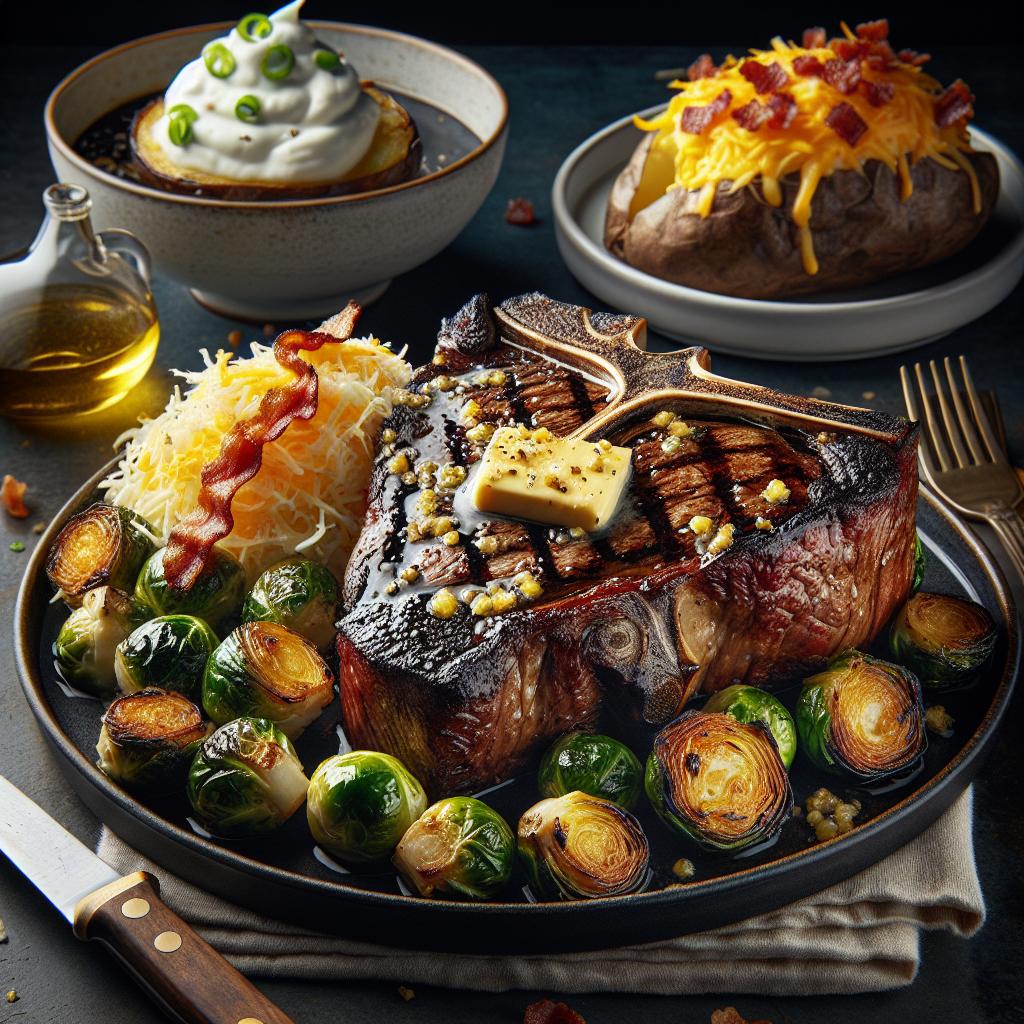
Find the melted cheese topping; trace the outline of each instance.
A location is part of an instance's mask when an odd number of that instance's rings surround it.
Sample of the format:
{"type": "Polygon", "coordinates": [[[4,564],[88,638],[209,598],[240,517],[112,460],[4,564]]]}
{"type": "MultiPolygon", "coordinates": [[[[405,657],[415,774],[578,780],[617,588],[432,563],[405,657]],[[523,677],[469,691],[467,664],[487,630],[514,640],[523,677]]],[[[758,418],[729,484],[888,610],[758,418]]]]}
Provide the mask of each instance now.
{"type": "Polygon", "coordinates": [[[941,128],[935,122],[934,102],[942,86],[918,67],[897,61],[889,71],[875,71],[862,62],[861,71],[863,81],[892,84],[895,90],[891,101],[873,107],[862,89],[846,95],[819,77],[798,75],[791,66],[796,58],[809,55],[823,63],[838,56],[830,47],[806,49],[776,37],[770,51],[750,50],[751,58],[763,64],[779,63],[791,80],[778,91],[792,97],[798,109],[788,129],[774,129],[764,125],[753,132],[742,127],[730,114],[753,100],[766,104],[771,95],[757,93],[753,84],[738,71],[743,61],[729,56],[714,77],[670,83],[678,91],[662,114],[650,120],[634,118],[637,127],[656,134],[650,151],[656,160],[671,160],[675,180],[667,187],[699,192],[697,211],[704,218],[711,213],[719,186],[727,183],[729,193],[759,182],[766,202],[781,207],[783,197],[780,180],[787,175],[799,174],[800,184],[790,215],[799,230],[799,244],[804,270],[811,275],[818,271],[810,229],[812,198],[821,179],[841,169],[862,172],[866,161],[879,160],[899,176],[903,201],[913,193],[910,166],[927,157],[948,169],[965,171],[970,180],[975,213],[981,210],[980,189],[973,169],[963,154],[972,152],[965,124],[941,128]],[[709,105],[727,88],[731,95],[730,105],[703,134],[687,133],[680,125],[684,108],[709,105]],[[856,144],[851,146],[825,122],[831,110],[840,103],[850,104],[868,127],[856,144]]]}

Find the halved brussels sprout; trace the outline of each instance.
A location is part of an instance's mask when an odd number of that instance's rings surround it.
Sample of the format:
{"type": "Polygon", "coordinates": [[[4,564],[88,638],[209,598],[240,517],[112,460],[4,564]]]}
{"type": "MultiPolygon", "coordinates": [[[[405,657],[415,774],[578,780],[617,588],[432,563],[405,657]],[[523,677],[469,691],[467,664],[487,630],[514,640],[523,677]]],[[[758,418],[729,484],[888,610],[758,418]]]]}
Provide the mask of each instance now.
{"type": "Polygon", "coordinates": [[[913,595],[917,593],[922,585],[927,565],[927,556],[919,533],[915,533],[914,571],[913,574],[910,593],[913,595]]]}
{"type": "Polygon", "coordinates": [[[516,844],[511,829],[498,813],[480,800],[469,797],[453,797],[439,801],[426,810],[410,827],[399,842],[393,862],[405,880],[423,896],[443,895],[480,900],[492,899],[507,883],[514,867],[516,844]]]}
{"type": "Polygon", "coordinates": [[[729,714],[686,711],[657,735],[646,769],[645,788],[653,808],[669,827],[709,850],[736,851],[772,840],[788,819],[793,805],[793,796],[787,772],[771,732],[763,722],[741,723],[729,714]]]}
{"type": "Polygon", "coordinates": [[[926,746],[923,708],[920,685],[916,677],[906,669],[855,650],[844,653],[830,663],[826,670],[805,680],[796,708],[796,721],[801,748],[814,764],[832,773],[849,776],[865,782],[874,782],[908,768],[921,756],[926,746]]]}
{"type": "Polygon", "coordinates": [[[269,621],[288,627],[307,639],[322,652],[327,650],[334,638],[338,599],[338,584],[330,571],[323,565],[307,559],[291,558],[278,563],[265,571],[257,580],[245,601],[242,613],[242,622],[269,621]]]}
{"type": "Polygon", "coordinates": [[[240,716],[253,715],[273,720],[290,739],[295,739],[333,700],[333,676],[313,645],[296,632],[271,622],[249,622],[238,627],[216,648],[206,665],[202,683],[202,703],[207,714],[215,723],[225,723],[240,716]]]}
{"type": "Polygon", "coordinates": [[[916,593],[903,607],[894,621],[890,631],[890,649],[895,659],[916,673],[924,689],[946,689],[965,685],[977,676],[990,657],[997,639],[997,626],[987,610],[975,602],[951,596],[928,593],[916,593]]]}
{"type": "Polygon", "coordinates": [[[192,587],[186,591],[172,587],[165,578],[163,564],[164,548],[155,552],[148,558],[138,576],[135,586],[135,597],[153,610],[156,615],[179,614],[194,615],[209,623],[215,630],[220,629],[229,619],[237,620],[245,593],[246,583],[244,569],[236,558],[224,549],[214,546],[211,550],[202,573],[192,587]]]}
{"type": "Polygon", "coordinates": [[[217,637],[204,621],[192,615],[164,615],[151,619],[137,628],[118,645],[114,661],[114,668],[118,686],[125,693],[153,687],[180,692],[192,700],[199,700],[205,666],[218,643],[217,637]]]}
{"type": "Polygon", "coordinates": [[[212,833],[226,837],[243,837],[269,833],[281,826],[305,801],[308,784],[301,763],[289,739],[269,720],[253,718],[240,718],[217,729],[200,747],[189,770],[187,790],[188,798],[200,823],[212,833]]]}
{"type": "Polygon", "coordinates": [[[633,815],[615,803],[579,791],[543,800],[524,813],[518,825],[518,850],[534,891],[541,898],[585,899],[623,894],[636,890],[646,879],[649,857],[649,845],[642,827],[633,815]]]}
{"type": "Polygon", "coordinates": [[[642,789],[643,770],[639,761],[629,748],[616,739],[603,735],[573,732],[557,740],[542,757],[538,773],[538,788],[543,797],[555,797],[578,791],[612,801],[629,810],[635,805],[642,789]]]}
{"type": "Polygon", "coordinates": [[[61,591],[66,602],[73,607],[78,607],[87,591],[106,584],[126,593],[131,593],[141,567],[156,547],[152,539],[153,529],[148,522],[127,507],[96,503],[69,519],[56,539],[48,555],[46,571],[51,583],[61,591]]]}
{"type": "Polygon", "coordinates": [[[180,786],[200,745],[210,734],[213,725],[204,721],[198,708],[181,693],[152,688],[124,695],[113,701],[105,713],[96,749],[99,755],[98,765],[107,775],[128,787],[155,791],[180,786]]]}
{"type": "Polygon", "coordinates": [[[311,777],[307,805],[307,818],[312,835],[318,844],[346,864],[372,863],[389,857],[408,828],[425,809],[427,802],[423,787],[398,759],[386,754],[372,751],[353,751],[329,757],[321,763],[311,777]]]}
{"type": "Polygon", "coordinates": [[[97,696],[110,696],[116,691],[115,654],[117,647],[131,631],[145,621],[149,611],[131,598],[111,587],[103,586],[87,592],[79,608],[73,610],[62,626],[54,643],[53,652],[62,676],[69,684],[97,696]]]}
{"type": "Polygon", "coordinates": [[[794,720],[786,708],[774,695],[753,686],[737,684],[716,692],[705,704],[702,710],[709,713],[722,712],[745,724],[760,721],[770,730],[778,748],[780,756],[787,770],[791,767],[797,750],[797,735],[794,720]]]}

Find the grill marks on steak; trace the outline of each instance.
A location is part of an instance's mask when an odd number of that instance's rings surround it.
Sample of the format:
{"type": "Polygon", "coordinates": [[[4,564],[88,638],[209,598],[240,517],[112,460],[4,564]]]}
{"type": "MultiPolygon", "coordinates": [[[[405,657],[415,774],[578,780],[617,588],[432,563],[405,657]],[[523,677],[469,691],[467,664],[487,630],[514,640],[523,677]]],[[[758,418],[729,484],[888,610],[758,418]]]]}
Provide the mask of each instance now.
{"type": "MultiPolygon", "coordinates": [[[[810,416],[806,431],[681,414],[698,433],[673,450],[650,420],[654,407],[607,436],[634,451],[634,479],[621,508],[605,533],[575,539],[562,530],[518,522],[462,522],[460,544],[409,543],[403,535],[417,492],[388,471],[389,453],[379,455],[371,482],[366,523],[345,575],[345,616],[338,633],[343,716],[351,742],[400,756],[434,795],[477,789],[513,775],[537,746],[574,727],[597,727],[600,714],[634,713],[655,724],[675,715],[692,694],[742,681],[769,686],[817,667],[837,650],[872,639],[907,591],[913,563],[916,437],[912,429],[880,415],[771,395],[778,408],[810,416]],[[443,584],[459,592],[526,570],[543,580],[544,595],[532,604],[483,620],[463,606],[447,621],[429,615],[427,597],[443,584]],[[735,525],[734,545],[722,555],[704,556],[687,524],[695,514],[735,525]],[[416,564],[423,576],[394,597],[383,592],[399,569],[416,564]],[[791,490],[787,503],[772,506],[761,493],[777,477],[791,490]],[[835,428],[842,423],[880,427],[878,439],[835,428]],[[772,531],[755,528],[758,517],[770,520],[772,531]],[[826,442],[819,442],[822,419],[830,426],[826,442]]],[[[394,448],[415,447],[417,459],[473,467],[483,448],[470,442],[459,412],[470,396],[480,407],[480,419],[572,431],[605,407],[609,389],[580,373],[494,338],[467,353],[450,347],[450,335],[441,333],[447,364],[418,370],[414,390],[445,373],[462,381],[466,392],[452,399],[435,393],[427,409],[397,408],[386,425],[399,435],[394,448]],[[477,384],[482,371],[500,367],[506,374],[502,384],[477,384]]],[[[535,314],[542,333],[585,348],[597,318],[537,296],[525,296],[503,306],[505,317],[528,324],[535,314]]],[[[627,379],[673,357],[625,350],[620,368],[627,379]]],[[[718,380],[716,407],[767,393],[718,380]]],[[[487,338],[475,311],[464,326],[474,338],[487,338]]],[[[628,330],[632,320],[605,318],[609,330],[628,330]]],[[[451,513],[451,498],[443,495],[437,515],[451,513]]],[[[457,337],[458,318],[445,324],[457,337]]]]}

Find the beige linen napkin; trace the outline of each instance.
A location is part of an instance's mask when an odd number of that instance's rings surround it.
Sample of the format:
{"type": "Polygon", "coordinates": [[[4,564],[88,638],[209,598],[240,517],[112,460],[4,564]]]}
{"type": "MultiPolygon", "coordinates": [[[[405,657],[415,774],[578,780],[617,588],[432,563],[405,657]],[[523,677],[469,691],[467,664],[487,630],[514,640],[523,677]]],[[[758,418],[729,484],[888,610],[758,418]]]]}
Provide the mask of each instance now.
{"type": "Polygon", "coordinates": [[[123,873],[145,869],[159,876],[164,900],[245,974],[323,979],[370,979],[492,991],[527,989],[564,993],[611,991],[669,994],[725,992],[785,995],[877,991],[910,984],[919,968],[921,929],[945,929],[966,938],[976,932],[984,920],[984,904],[977,875],[971,833],[972,799],[970,789],[923,834],[869,870],[786,908],[721,929],[655,943],[590,953],[506,957],[460,956],[393,949],[314,932],[264,918],[194,887],[138,855],[107,829],[102,830],[97,853],[123,873]]]}

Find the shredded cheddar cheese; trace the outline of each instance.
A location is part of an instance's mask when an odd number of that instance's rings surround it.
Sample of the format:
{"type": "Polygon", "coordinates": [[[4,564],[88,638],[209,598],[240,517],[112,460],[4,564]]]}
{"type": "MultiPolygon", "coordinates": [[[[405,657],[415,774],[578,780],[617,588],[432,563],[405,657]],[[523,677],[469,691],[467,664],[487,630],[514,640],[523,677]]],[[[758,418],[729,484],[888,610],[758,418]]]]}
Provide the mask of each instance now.
{"type": "MultiPolygon", "coordinates": [[[[880,105],[872,105],[864,87],[845,93],[822,77],[795,72],[792,62],[802,57],[824,62],[840,58],[830,46],[808,49],[776,37],[770,50],[750,50],[750,58],[729,57],[713,75],[690,81],[673,81],[670,86],[678,90],[663,113],[649,120],[634,118],[637,127],[655,133],[647,163],[661,174],[661,185],[638,189],[631,215],[658,198],[660,187],[698,192],[697,211],[702,218],[711,214],[720,185],[732,192],[758,184],[766,202],[777,207],[783,205],[782,178],[798,174],[799,185],[791,212],[805,272],[815,274],[818,268],[811,231],[811,202],[821,180],[839,170],[862,171],[866,162],[877,159],[899,176],[903,201],[912,194],[911,166],[928,157],[947,169],[963,171],[969,178],[975,212],[981,212],[981,194],[974,170],[963,154],[972,152],[965,121],[941,128],[935,121],[935,99],[941,91],[939,83],[916,66],[896,59],[884,71],[862,62],[861,81],[892,88],[892,96],[880,105]],[[770,99],[739,71],[747,58],[765,65],[779,64],[789,81],[777,91],[795,100],[796,112],[787,128],[775,128],[764,123],[754,131],[744,127],[731,114],[753,101],[764,103],[770,99]],[[699,134],[683,130],[682,115],[685,108],[710,106],[726,89],[732,97],[707,129],[699,134]],[[849,104],[868,128],[852,145],[825,121],[838,104],[849,104]]],[[[844,24],[847,39],[856,39],[844,24]]]]}
{"type": "MultiPolygon", "coordinates": [[[[318,409],[312,420],[295,420],[278,439],[265,446],[260,472],[240,488],[232,504],[234,528],[221,545],[240,558],[251,580],[272,563],[297,552],[322,562],[340,575],[361,527],[376,433],[392,406],[392,390],[406,386],[412,373],[405,360],[374,339],[352,340],[301,354],[316,367],[318,378],[318,409]]],[[[196,507],[202,467],[218,454],[224,434],[239,420],[251,418],[268,389],[286,382],[292,375],[276,361],[271,347],[253,343],[251,357],[241,359],[221,350],[213,358],[203,349],[204,369],[197,372],[174,372],[190,386],[184,393],[176,386],[163,413],[126,432],[114,444],[126,446],[117,468],[102,483],[107,501],[131,507],[148,520],[164,543],[173,526],[196,507]]]]}

